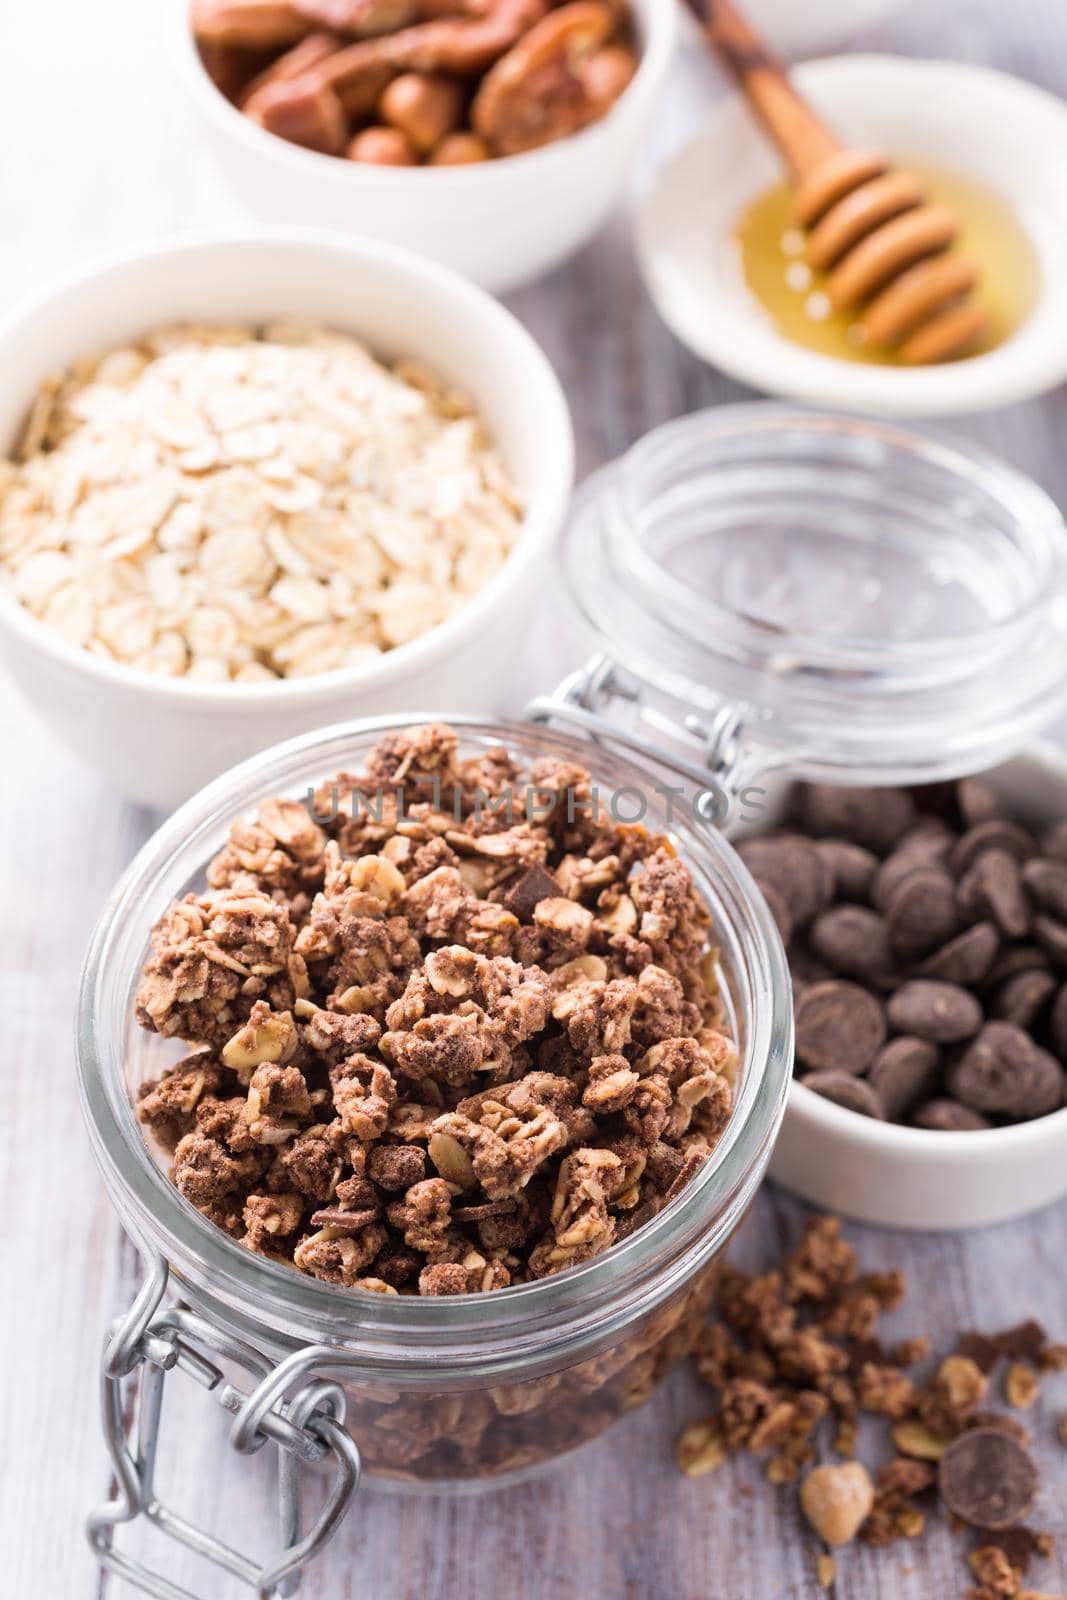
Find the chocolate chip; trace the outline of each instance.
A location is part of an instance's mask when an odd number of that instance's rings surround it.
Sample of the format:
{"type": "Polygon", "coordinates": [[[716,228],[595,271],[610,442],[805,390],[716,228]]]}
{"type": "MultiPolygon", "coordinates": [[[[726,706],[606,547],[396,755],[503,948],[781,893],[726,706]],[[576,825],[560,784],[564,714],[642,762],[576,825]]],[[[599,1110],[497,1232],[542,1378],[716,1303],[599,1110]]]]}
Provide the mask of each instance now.
{"type": "Polygon", "coordinates": [[[1015,944],[1003,948],[987,975],[985,986],[990,989],[994,989],[1009,978],[1020,972],[1035,970],[1050,970],[1050,962],[1047,953],[1035,944],[1015,944]]]}
{"type": "Polygon", "coordinates": [[[694,1147],[686,1152],[682,1164],[663,1196],[662,1204],[665,1206],[671,1202],[693,1178],[707,1159],[707,1151],[694,1147]]]}
{"type": "Polygon", "coordinates": [[[1061,921],[1067,921],[1067,862],[1038,857],[1027,861],[1021,869],[1022,881],[1037,902],[1055,918],[1061,921]]]}
{"type": "MultiPolygon", "coordinates": [[[[995,1337],[979,1331],[970,1330],[961,1334],[957,1346],[957,1353],[970,1359],[988,1376],[995,1368],[1002,1354],[995,1337]]],[[[983,1425],[977,1421],[975,1425],[983,1425]]]]}
{"type": "Polygon", "coordinates": [[[738,846],[739,854],[754,877],[777,891],[787,905],[793,926],[801,928],[831,901],[833,891],[833,879],[830,870],[810,840],[792,832],[744,839],[738,846]]]}
{"type": "Polygon", "coordinates": [[[1052,1048],[1062,1063],[1067,1064],[1067,985],[1064,985],[1058,992],[1050,1013],[1049,1030],[1049,1037],[1052,1048]]]}
{"type": "Polygon", "coordinates": [[[947,873],[935,867],[926,867],[908,874],[891,893],[885,908],[892,954],[903,963],[915,962],[947,942],[959,926],[955,883],[947,873]]]}
{"type": "Polygon", "coordinates": [[[971,915],[981,919],[990,917],[1007,937],[1019,939],[1026,935],[1030,921],[1030,909],[1023,887],[1019,862],[1010,851],[1000,848],[991,848],[981,853],[959,881],[959,899],[961,907],[971,915]]]}
{"type": "Polygon", "coordinates": [[[796,1003],[796,1050],[799,1060],[812,1070],[859,1074],[870,1065],[885,1039],[886,1023],[881,1005],[871,993],[855,984],[836,979],[807,988],[796,1003]]]}
{"type": "Polygon", "coordinates": [[[845,788],[826,784],[801,785],[796,798],[797,816],[801,826],[816,837],[839,837],[883,855],[890,850],[913,823],[915,815],[915,805],[911,795],[905,789],[872,787],[845,788]]]}
{"type": "Polygon", "coordinates": [[[1033,918],[1032,933],[1055,967],[1062,969],[1067,968],[1067,926],[1049,917],[1040,916],[1033,918]]]}
{"type": "Polygon", "coordinates": [[[861,903],[867,900],[874,875],[879,865],[878,859],[871,851],[845,840],[825,839],[816,842],[816,850],[833,875],[835,894],[842,899],[861,903]]]}
{"type": "Polygon", "coordinates": [[[619,1214],[615,1223],[614,1240],[619,1243],[656,1216],[661,1207],[660,1202],[650,1199],[629,1210],[619,1214]]]}
{"type": "Polygon", "coordinates": [[[793,920],[786,898],[771,883],[756,876],[755,881],[766,902],[777,927],[783,943],[788,946],[793,936],[793,920]]]}
{"type": "Polygon", "coordinates": [[[945,864],[950,851],[958,840],[958,833],[939,817],[928,813],[918,815],[914,823],[898,841],[894,851],[909,855],[926,865],[945,864]]]}
{"type": "MultiPolygon", "coordinates": [[[[977,777],[907,789],[796,785],[786,811],[794,826],[744,841],[741,848],[786,938],[795,996],[798,1074],[832,1073],[865,1077],[883,1115],[918,1126],[965,1131],[1045,1114],[1067,1099],[1067,1078],[1051,1052],[1067,1066],[1067,821],[1036,836],[1008,816],[993,785],[977,777]],[[997,1072],[996,1030],[972,1051],[987,1022],[1014,1030],[1030,1041],[1014,1072],[1011,1104],[997,1072]],[[974,1103],[955,1099],[957,1082],[974,1103]]],[[[840,1093],[872,1115],[866,1093],[852,1089],[840,1093]]]]}
{"type": "Polygon", "coordinates": [[[1017,1121],[1048,1114],[1062,1103],[1064,1082],[1062,1070],[1054,1057],[1040,1047],[1020,1028],[1006,1022],[988,1022],[948,1072],[946,1082],[950,1092],[965,1104],[983,1113],[1004,1115],[1017,1121]]]}
{"type": "Polygon", "coordinates": [[[887,922],[866,907],[843,905],[824,912],[813,922],[809,936],[812,949],[838,973],[880,987],[889,986],[893,980],[893,965],[887,922]]]}
{"type": "Polygon", "coordinates": [[[1067,818],[1054,824],[1041,835],[1040,847],[1042,856],[1067,862],[1067,818]]]}
{"type": "Polygon", "coordinates": [[[366,1209],[355,1211],[346,1211],[340,1208],[326,1208],[313,1213],[310,1219],[313,1228],[330,1228],[339,1234],[354,1235],[359,1233],[371,1223],[379,1219],[379,1209],[366,1209]]]}
{"type": "Polygon", "coordinates": [[[1044,1326],[1034,1318],[1028,1318],[1022,1322],[1001,1331],[995,1336],[998,1349],[1002,1356],[1014,1361],[1037,1361],[1048,1344],[1048,1334],[1044,1326]]]}
{"type": "Polygon", "coordinates": [[[789,963],[794,993],[797,997],[803,989],[817,983],[821,983],[832,979],[834,975],[832,969],[815,955],[807,945],[794,943],[789,949],[789,963]]]}
{"type": "Polygon", "coordinates": [[[451,1208],[451,1215],[453,1219],[463,1222],[475,1222],[510,1215],[518,1210],[518,1202],[512,1198],[478,1204],[451,1208]]]}
{"type": "Polygon", "coordinates": [[[965,829],[970,829],[982,823],[1000,818],[1003,814],[1001,803],[995,791],[981,779],[971,777],[960,780],[956,786],[956,803],[960,822],[965,829]]]}
{"type": "Polygon", "coordinates": [[[907,878],[938,863],[928,861],[923,855],[910,849],[902,848],[887,858],[876,871],[870,887],[870,899],[873,906],[884,915],[894,894],[907,878]]]}
{"type": "Polygon", "coordinates": [[[921,1105],[910,1118],[914,1126],[930,1130],[956,1132],[985,1130],[992,1126],[991,1122],[979,1113],[953,1099],[942,1097],[937,1097],[921,1105]]]}
{"type": "Polygon", "coordinates": [[[1036,967],[1018,973],[1007,979],[994,993],[989,1009],[993,1017],[1013,1024],[1023,1029],[1032,1030],[1051,997],[1057,991],[1058,981],[1051,972],[1036,967]]]}
{"type": "Polygon", "coordinates": [[[983,1018],[982,1008],[973,995],[958,985],[922,979],[917,979],[903,985],[888,1001],[887,1013],[891,1026],[896,1030],[941,1044],[961,1041],[974,1035],[981,1026],[983,1018]]]}
{"type": "Polygon", "coordinates": [[[939,1054],[936,1046],[928,1041],[909,1036],[901,1036],[890,1041],[882,1048],[869,1072],[868,1081],[880,1100],[887,1116],[892,1120],[901,1120],[915,1103],[930,1096],[937,1085],[939,1070],[939,1054]]]}
{"type": "Polygon", "coordinates": [[[818,1095],[850,1110],[877,1120],[885,1120],[885,1113],[877,1095],[865,1081],[846,1071],[825,1070],[813,1072],[801,1078],[800,1082],[818,1095]]]}
{"type": "Polygon", "coordinates": [[[981,823],[965,832],[950,852],[949,867],[958,875],[965,873],[982,854],[992,849],[1005,849],[1021,863],[1034,853],[1037,846],[1032,836],[1025,828],[1000,817],[981,823]]]}
{"type": "MultiPolygon", "coordinates": [[[[1035,1555],[1040,1556],[1049,1554],[1047,1537],[1025,1526],[996,1531],[982,1530],[979,1536],[979,1542],[984,1545],[992,1545],[1002,1552],[1011,1567],[1024,1574],[1028,1571],[1035,1555]]],[[[1011,1423],[1011,1427],[1002,1429],[1017,1438],[1014,1430],[1018,1428],[1019,1442],[1026,1447],[1030,1441],[1025,1429],[1012,1418],[999,1418],[1003,1422],[1011,1423]]],[[[1022,1595],[1028,1592],[1033,1600],[1033,1591],[1021,1591],[1022,1595]]]]}
{"type": "Polygon", "coordinates": [[[993,923],[983,922],[974,925],[957,936],[927,958],[920,970],[922,977],[965,986],[977,985],[987,975],[996,959],[1000,946],[1000,934],[993,923]]]}
{"type": "Polygon", "coordinates": [[[1010,1527],[1023,1520],[1034,1505],[1038,1488],[1038,1474],[1030,1455],[1022,1445],[998,1428],[968,1429],[952,1442],[939,1463],[938,1480],[941,1496],[950,1511],[968,1524],[996,1530],[1010,1527]]]}
{"type": "Polygon", "coordinates": [[[539,863],[528,868],[511,886],[503,898],[503,906],[522,922],[531,922],[536,905],[543,899],[561,897],[562,891],[559,881],[539,863]]]}

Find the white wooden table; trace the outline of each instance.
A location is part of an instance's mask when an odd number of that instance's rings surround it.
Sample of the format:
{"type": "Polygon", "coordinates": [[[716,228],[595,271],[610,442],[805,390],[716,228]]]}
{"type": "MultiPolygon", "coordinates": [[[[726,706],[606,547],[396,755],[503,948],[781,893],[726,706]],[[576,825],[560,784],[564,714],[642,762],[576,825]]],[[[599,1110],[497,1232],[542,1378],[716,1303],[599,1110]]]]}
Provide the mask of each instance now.
{"type": "MultiPolygon", "coordinates": [[[[83,1514],[107,1482],[95,1411],[99,1344],[106,1321],[129,1302],[137,1267],[91,1165],[74,1094],[70,1022],[79,965],[90,927],[112,882],[153,825],[152,816],[123,804],[52,741],[0,680],[0,816],[0,989],[4,1118],[0,1415],[0,1592],[22,1600],[82,1600],[128,1590],[102,1584],[82,1538],[83,1514]]],[[[475,1499],[400,1501],[376,1494],[362,1501],[304,1591],[315,1600],[422,1600],[426,1595],[574,1600],[800,1600],[818,1593],[792,1498],[760,1489],[754,1462],[743,1462],[700,1484],[680,1479],[670,1460],[674,1432],[703,1405],[696,1383],[681,1373],[648,1405],[579,1458],[531,1487],[475,1499]]],[[[8,0],[0,49],[0,304],[101,252],[189,227],[222,226],[234,220],[171,83],[153,0],[8,0]]],[[[511,302],[555,360],[573,403],[584,473],[661,421],[742,393],[679,349],[642,295],[622,217],[569,266],[511,302]]],[[[1026,1222],[965,1237],[922,1237],[853,1230],[871,1266],[906,1265],[912,1298],[893,1326],[948,1341],[960,1326],[998,1327],[1033,1313],[1067,1336],[1067,1203],[1026,1222]]],[[[920,0],[863,45],[991,62],[1067,95],[1067,14],[1060,0],[920,0]]],[[[266,1462],[233,1463],[212,1403],[196,1393],[170,1410],[162,1481],[175,1505],[224,1527],[249,1550],[263,1552],[269,1484],[266,1462]]],[[[919,1600],[965,1593],[959,1546],[940,1528],[918,1546],[849,1554],[839,1592],[855,1600],[919,1600]]],[[[1004,455],[1067,503],[1067,394],[961,424],[958,429],[1004,455]]],[[[692,60],[662,110],[649,166],[699,121],[701,98],[720,92],[711,65],[692,60]]],[[[797,1227],[802,1208],[766,1188],[738,1246],[743,1261],[764,1262],[797,1227]]],[[[1067,1540],[1067,1451],[1046,1481],[1040,1520],[1067,1540]]],[[[1034,1574],[1035,1587],[1057,1593],[1067,1587],[1067,1554],[1034,1574]]],[[[198,1563],[165,1553],[171,1577],[197,1585],[198,1563]]],[[[233,1593],[209,1577],[198,1589],[209,1600],[233,1593]]],[[[544,687],[544,662],[514,692],[544,687]]]]}

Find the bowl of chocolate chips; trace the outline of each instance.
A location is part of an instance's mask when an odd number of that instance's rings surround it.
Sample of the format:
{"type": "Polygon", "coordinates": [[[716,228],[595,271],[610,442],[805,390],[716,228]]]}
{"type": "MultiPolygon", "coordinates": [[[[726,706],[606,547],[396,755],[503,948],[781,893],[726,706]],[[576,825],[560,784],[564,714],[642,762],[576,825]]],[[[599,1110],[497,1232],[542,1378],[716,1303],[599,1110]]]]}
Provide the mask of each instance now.
{"type": "Polygon", "coordinates": [[[773,911],[787,946],[793,981],[796,1031],[796,1081],[772,1171],[784,1184],[817,1203],[833,1200],[860,1219],[915,1228],[959,1228],[1008,1219],[1055,1200],[1067,1187],[1067,820],[1067,766],[1052,746],[1041,746],[987,776],[906,789],[797,784],[785,797],[780,827],[742,840],[739,849],[773,911]]]}

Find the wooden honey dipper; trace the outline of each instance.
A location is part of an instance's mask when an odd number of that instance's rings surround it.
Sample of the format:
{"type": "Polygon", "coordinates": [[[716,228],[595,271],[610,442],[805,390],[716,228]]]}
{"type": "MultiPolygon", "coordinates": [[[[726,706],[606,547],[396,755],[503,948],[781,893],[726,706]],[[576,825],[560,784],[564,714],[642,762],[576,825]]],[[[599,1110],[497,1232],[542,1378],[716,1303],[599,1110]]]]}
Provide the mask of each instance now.
{"type": "Polygon", "coordinates": [[[923,187],[915,176],[892,169],[882,155],[845,146],[828,128],[795,88],[784,66],[730,0],[689,0],[719,57],[731,73],[788,165],[794,190],[793,209],[797,223],[807,232],[806,259],[811,267],[827,273],[826,292],[832,308],[837,312],[864,311],[858,327],[866,343],[895,349],[900,361],[914,366],[942,361],[962,352],[985,329],[985,314],[972,296],[978,276],[972,262],[947,251],[958,233],[956,220],[946,208],[925,202],[923,187]]]}

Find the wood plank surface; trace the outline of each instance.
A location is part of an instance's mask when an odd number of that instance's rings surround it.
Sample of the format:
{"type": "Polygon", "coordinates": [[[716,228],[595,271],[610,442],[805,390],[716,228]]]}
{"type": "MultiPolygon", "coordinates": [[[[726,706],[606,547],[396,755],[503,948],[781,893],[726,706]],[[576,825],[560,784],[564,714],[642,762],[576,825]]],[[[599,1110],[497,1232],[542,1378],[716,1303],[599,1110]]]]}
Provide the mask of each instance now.
{"type": "MultiPolygon", "coordinates": [[[[123,804],[54,742],[0,679],[0,816],[0,957],[6,1133],[0,1158],[2,1309],[0,1316],[0,1591],[14,1600],[83,1600],[130,1591],[101,1581],[81,1534],[85,1511],[107,1483],[96,1413],[97,1359],[105,1322],[129,1302],[138,1269],[92,1167],[73,1088],[71,1021],[78,970],[89,929],[114,879],[154,824],[151,815],[123,804]]],[[[703,1407],[697,1383],[681,1372],[648,1405],[555,1472],[525,1487],[471,1498],[364,1496],[304,1590],[310,1600],[518,1600],[808,1600],[819,1592],[792,1496],[763,1489],[754,1462],[740,1462],[704,1483],[682,1480],[671,1461],[673,1435],[703,1407]]],[[[227,226],[235,217],[172,80],[155,0],[11,0],[0,50],[0,311],[97,254],[191,227],[227,226]]],[[[744,398],[746,393],[687,355],[664,329],[640,288],[623,213],[568,266],[510,299],[555,362],[574,406],[583,474],[619,452],[651,426],[700,406],[744,398]]],[[[948,1342],[960,1326],[1001,1326],[1033,1313],[1067,1336],[1066,1203],[1019,1224],[955,1238],[851,1229],[871,1267],[906,1266],[913,1292],[891,1326],[948,1342]]],[[[1067,13],[1061,0],[920,0],[858,46],[992,63],[1067,95],[1067,13]]],[[[176,1507],[211,1520],[253,1553],[267,1548],[271,1475],[265,1456],[247,1464],[229,1457],[221,1414],[197,1392],[167,1402],[163,1484],[176,1507]]],[[[924,1600],[966,1592],[958,1545],[941,1526],[915,1547],[848,1554],[837,1593],[851,1600],[924,1600]]],[[[1024,469],[1067,504],[1067,393],[954,425],[1024,469]]],[[[701,107],[723,90],[714,68],[695,54],[681,61],[633,192],[701,120],[701,107]]],[[[804,1208],[766,1187],[743,1231],[736,1254],[747,1265],[767,1263],[799,1226],[804,1208]]],[[[1067,1451],[1046,1480],[1039,1521],[1067,1538],[1067,1451]]],[[[162,1553],[168,1573],[210,1600],[236,1594],[183,1557],[162,1553]]],[[[564,665],[536,648],[507,700],[516,706],[564,665]]],[[[1063,1553],[1034,1575],[1035,1588],[1062,1594],[1067,1584],[1063,1553]]],[[[1035,1420],[1051,1457],[1051,1415],[1035,1420]]]]}

